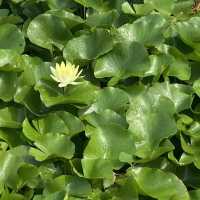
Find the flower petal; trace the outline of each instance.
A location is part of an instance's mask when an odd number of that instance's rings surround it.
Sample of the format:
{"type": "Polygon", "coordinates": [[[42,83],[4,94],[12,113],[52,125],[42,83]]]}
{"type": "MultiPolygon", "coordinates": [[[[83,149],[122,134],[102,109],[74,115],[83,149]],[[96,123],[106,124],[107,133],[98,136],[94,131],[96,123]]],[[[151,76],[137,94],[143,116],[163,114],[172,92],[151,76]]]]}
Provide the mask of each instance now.
{"type": "Polygon", "coordinates": [[[58,86],[61,87],[65,87],[69,84],[65,82],[61,82],[61,84],[60,82],[58,86]]]}
{"type": "Polygon", "coordinates": [[[77,79],[79,77],[83,70],[82,71],[82,68],[76,76],[77,79]]]}
{"type": "Polygon", "coordinates": [[[79,85],[84,83],[82,82],[72,82],[69,84],[74,85],[79,85]]]}
{"type": "Polygon", "coordinates": [[[79,69],[79,64],[74,70],[75,74],[77,74],[79,69]]]}
{"type": "Polygon", "coordinates": [[[60,66],[57,62],[56,64],[56,71],[58,71],[60,67],[60,66]]]}
{"type": "Polygon", "coordinates": [[[79,64],[78,66],[74,66],[76,65],[69,63],[71,62],[66,62],[66,64],[62,61],[60,65],[57,62],[55,67],[56,68],[50,67],[51,71],[51,77],[57,82],[59,82],[59,87],[64,87],[70,84],[75,85],[81,84],[75,81],[79,76],[82,72],[82,70],[79,71],[79,64]]]}
{"type": "Polygon", "coordinates": [[[57,82],[61,82],[57,79],[58,78],[52,75],[49,76],[53,77],[51,78],[57,82]]]}
{"type": "Polygon", "coordinates": [[[50,67],[51,73],[55,75],[56,73],[56,69],[52,67],[50,67]]]}
{"type": "Polygon", "coordinates": [[[60,67],[60,69],[64,70],[66,67],[65,63],[62,61],[60,67]]]}

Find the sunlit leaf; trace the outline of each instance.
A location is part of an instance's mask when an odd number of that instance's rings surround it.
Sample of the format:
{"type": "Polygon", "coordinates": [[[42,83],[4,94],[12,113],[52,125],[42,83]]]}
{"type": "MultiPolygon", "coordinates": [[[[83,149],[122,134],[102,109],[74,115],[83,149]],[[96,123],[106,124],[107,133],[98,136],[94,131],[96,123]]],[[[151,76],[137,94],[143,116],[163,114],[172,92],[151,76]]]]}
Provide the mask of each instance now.
{"type": "Polygon", "coordinates": [[[35,89],[39,91],[40,95],[41,98],[45,105],[49,107],[50,106],[60,104],[72,103],[76,104],[87,104],[91,103],[94,99],[96,95],[96,93],[95,91],[99,89],[94,85],[93,85],[89,82],[85,81],[81,84],[76,86],[70,86],[64,91],[56,85],[56,83],[49,82],[45,81],[41,81],[36,84],[35,89]]]}
{"type": "Polygon", "coordinates": [[[136,155],[143,158],[148,158],[152,154],[153,150],[157,148],[162,140],[171,136],[176,133],[176,124],[173,115],[175,113],[175,109],[173,103],[170,99],[163,96],[154,92],[150,89],[143,92],[137,96],[131,99],[131,103],[127,113],[127,120],[129,124],[129,130],[133,133],[134,142],[136,146],[136,155]]]}
{"type": "Polygon", "coordinates": [[[72,13],[62,10],[51,10],[48,12],[46,12],[52,15],[62,19],[65,23],[68,28],[70,29],[80,24],[83,24],[84,22],[84,20],[80,17],[76,15],[75,15],[72,13]]]}
{"type": "Polygon", "coordinates": [[[130,42],[129,44],[127,43],[120,44],[116,45],[114,49],[112,51],[98,59],[94,66],[94,73],[97,78],[112,77],[116,77],[119,79],[123,79],[131,76],[135,76],[144,77],[146,72],[149,68],[149,61],[147,52],[145,48],[140,43],[134,42],[130,42]]]}
{"type": "Polygon", "coordinates": [[[119,160],[121,154],[124,153],[131,157],[135,150],[134,144],[130,133],[123,127],[116,122],[114,116],[114,112],[107,112],[106,114],[110,116],[109,118],[105,119],[101,118],[103,113],[100,114],[92,113],[86,116],[85,119],[93,126],[86,126],[86,134],[91,138],[84,152],[84,156],[82,160],[83,171],[85,176],[89,178],[105,178],[112,179],[112,169],[120,167],[121,164],[119,160]],[[104,164],[107,167],[102,170],[100,170],[104,164]],[[120,142],[120,146],[118,145],[120,142]]]}
{"type": "Polygon", "coordinates": [[[176,176],[172,173],[168,172],[165,172],[159,169],[147,168],[143,167],[145,168],[136,168],[132,169],[132,173],[140,189],[147,195],[160,200],[169,200],[173,198],[175,200],[181,199],[186,200],[190,200],[190,198],[186,188],[182,181],[176,176]]]}
{"type": "Polygon", "coordinates": [[[74,61],[85,61],[94,59],[110,51],[113,47],[113,43],[111,35],[107,30],[103,29],[98,29],[87,35],[85,34],[80,36],[76,38],[76,37],[69,41],[66,45],[63,54],[65,58],[66,59],[73,62],[74,61]],[[95,48],[92,47],[95,45],[95,48]]]}
{"type": "Polygon", "coordinates": [[[0,99],[4,100],[5,101],[10,101],[12,100],[14,95],[16,91],[16,89],[17,83],[16,85],[17,79],[17,73],[13,72],[1,72],[0,75],[0,99]]]}
{"type": "Polygon", "coordinates": [[[21,124],[24,118],[24,113],[23,109],[18,108],[14,107],[7,107],[0,109],[0,127],[13,128],[20,128],[21,126],[21,124]]]}
{"type": "Polygon", "coordinates": [[[0,49],[12,49],[20,53],[22,53],[24,51],[25,45],[25,41],[24,37],[22,33],[17,27],[17,26],[10,24],[3,24],[5,25],[0,25],[0,49]]]}
{"type": "Polygon", "coordinates": [[[49,14],[43,14],[36,17],[36,18],[32,20],[28,27],[27,34],[31,42],[39,46],[47,49],[52,50],[53,46],[55,46],[61,49],[63,48],[65,43],[71,38],[71,33],[66,25],[62,19],[53,15],[49,14]]]}
{"type": "Polygon", "coordinates": [[[164,39],[162,33],[165,27],[166,21],[164,18],[159,15],[154,14],[154,15],[145,16],[135,21],[131,24],[126,24],[122,26],[118,29],[119,36],[123,39],[130,42],[131,41],[135,41],[140,42],[146,45],[155,45],[161,43],[164,39]]]}

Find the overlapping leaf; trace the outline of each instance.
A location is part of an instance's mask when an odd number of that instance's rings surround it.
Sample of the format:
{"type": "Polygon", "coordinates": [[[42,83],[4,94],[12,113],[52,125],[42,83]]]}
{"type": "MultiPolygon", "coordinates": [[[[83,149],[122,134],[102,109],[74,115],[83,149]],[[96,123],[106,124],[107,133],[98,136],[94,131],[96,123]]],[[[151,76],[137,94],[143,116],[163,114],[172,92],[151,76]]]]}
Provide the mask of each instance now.
{"type": "Polygon", "coordinates": [[[161,43],[164,39],[162,33],[165,27],[166,21],[164,18],[159,15],[155,14],[153,15],[151,15],[140,18],[132,23],[133,24],[126,24],[122,26],[118,29],[119,36],[128,41],[135,41],[140,42],[146,45],[155,45],[161,43]]]}
{"type": "Polygon", "coordinates": [[[38,16],[29,24],[27,32],[29,38],[31,42],[37,45],[47,49],[52,50],[53,46],[55,46],[61,49],[63,48],[65,43],[71,38],[71,33],[69,29],[61,18],[54,16],[56,15],[47,14],[43,14],[38,16]]]}
{"type": "Polygon", "coordinates": [[[173,174],[168,172],[162,172],[164,171],[158,169],[144,168],[136,168],[132,170],[132,172],[133,176],[142,192],[143,192],[149,196],[150,196],[159,200],[169,200],[173,198],[175,200],[177,199],[190,200],[190,199],[189,195],[185,186],[180,179],[173,174]]]}
{"type": "Polygon", "coordinates": [[[69,138],[74,134],[81,132],[83,130],[83,126],[80,120],[71,114],[66,112],[58,112],[56,113],[47,115],[47,116],[36,121],[35,119],[33,122],[35,128],[31,126],[27,119],[23,122],[23,131],[25,135],[28,139],[32,141],[37,148],[31,148],[30,153],[38,160],[44,160],[50,156],[56,156],[63,157],[68,159],[72,157],[74,153],[74,145],[69,138]],[[74,125],[74,127],[71,126],[74,125]]]}
{"type": "Polygon", "coordinates": [[[143,0],[99,0],[9,0],[0,0],[0,200],[67,200],[150,200],[154,199],[163,200],[199,200],[200,162],[199,150],[200,138],[200,72],[199,35],[200,31],[199,9],[192,0],[143,0]],[[60,88],[55,80],[51,78],[51,67],[57,67],[62,61],[71,63],[80,66],[81,76],[77,78],[78,85],[68,85],[64,88],[60,88]]]}
{"type": "Polygon", "coordinates": [[[134,142],[136,146],[136,155],[142,158],[146,158],[150,157],[154,150],[159,147],[160,142],[166,138],[170,137],[176,133],[176,126],[175,121],[173,117],[175,110],[174,106],[171,100],[159,94],[159,95],[154,92],[150,89],[142,91],[138,96],[136,96],[131,99],[131,103],[127,113],[127,120],[129,124],[129,130],[133,133],[134,142]]]}
{"type": "Polygon", "coordinates": [[[83,171],[85,176],[89,178],[105,178],[112,179],[112,169],[116,169],[121,166],[120,159],[124,154],[131,160],[135,150],[133,141],[130,133],[124,127],[120,125],[117,118],[116,113],[110,110],[105,110],[104,113],[106,113],[107,117],[105,120],[103,117],[103,113],[99,114],[95,113],[91,113],[85,117],[87,121],[91,124],[86,127],[86,134],[91,138],[84,152],[84,156],[82,160],[83,171]],[[104,166],[107,166],[102,170],[100,169],[104,166]],[[120,146],[118,145],[120,142],[120,146]]]}
{"type": "Polygon", "coordinates": [[[111,77],[115,77],[120,80],[131,76],[135,76],[144,77],[149,68],[149,61],[147,52],[143,45],[139,43],[135,42],[132,42],[128,43],[121,43],[115,46],[115,47],[112,51],[98,59],[97,60],[94,66],[94,73],[97,78],[111,77]]]}
{"type": "Polygon", "coordinates": [[[65,58],[70,61],[74,62],[81,61],[85,61],[95,59],[104,54],[110,51],[113,47],[113,40],[109,31],[102,29],[98,29],[93,32],[89,34],[84,34],[80,36],[69,41],[66,45],[63,53],[65,58]]]}
{"type": "Polygon", "coordinates": [[[25,45],[25,41],[24,37],[22,33],[17,27],[17,26],[10,24],[2,24],[4,25],[0,25],[0,49],[12,49],[20,53],[22,53],[24,50],[25,45]]]}

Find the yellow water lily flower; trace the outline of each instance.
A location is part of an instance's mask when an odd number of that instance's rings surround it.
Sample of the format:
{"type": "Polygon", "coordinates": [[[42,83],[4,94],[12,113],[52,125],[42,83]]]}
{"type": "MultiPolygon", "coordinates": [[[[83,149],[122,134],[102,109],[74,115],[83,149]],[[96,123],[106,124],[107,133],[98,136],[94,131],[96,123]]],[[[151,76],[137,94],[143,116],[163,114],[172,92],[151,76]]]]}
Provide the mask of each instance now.
{"type": "Polygon", "coordinates": [[[65,64],[64,62],[61,62],[61,64],[56,63],[56,67],[54,68],[52,67],[50,68],[52,73],[51,76],[55,81],[59,83],[58,87],[65,87],[70,84],[72,85],[76,85],[80,83],[79,82],[75,82],[78,77],[79,77],[82,72],[82,70],[79,71],[79,66],[76,66],[72,64],[69,62],[65,64]]]}

